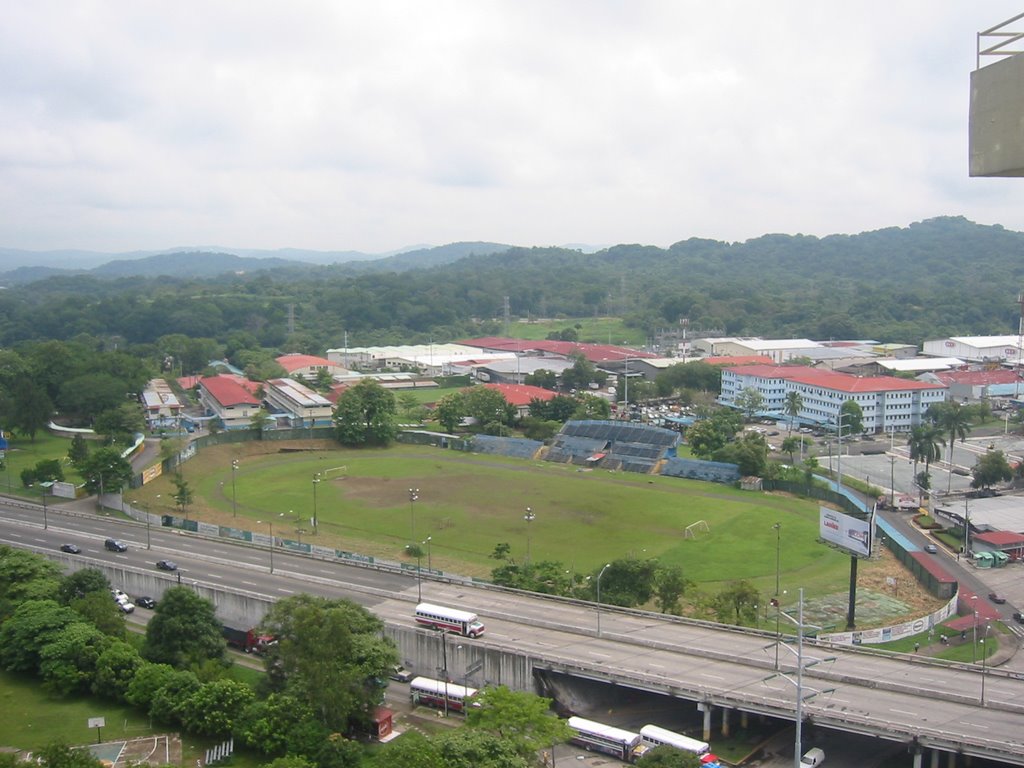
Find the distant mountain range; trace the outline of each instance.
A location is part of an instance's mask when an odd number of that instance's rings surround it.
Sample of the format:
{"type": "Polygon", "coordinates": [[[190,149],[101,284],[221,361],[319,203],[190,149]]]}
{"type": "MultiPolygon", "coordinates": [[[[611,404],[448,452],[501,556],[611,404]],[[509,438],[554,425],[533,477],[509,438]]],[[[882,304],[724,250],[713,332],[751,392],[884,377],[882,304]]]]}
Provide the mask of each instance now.
{"type": "Polygon", "coordinates": [[[38,252],[0,248],[0,285],[20,285],[52,277],[85,274],[95,277],[108,278],[173,276],[188,279],[203,279],[231,273],[241,274],[285,268],[292,270],[312,270],[329,265],[343,265],[355,273],[382,271],[403,271],[447,264],[469,256],[483,256],[510,250],[510,245],[485,242],[461,242],[435,247],[421,247],[385,254],[371,254],[355,251],[317,251],[298,249],[261,250],[255,249],[227,249],[215,247],[177,248],[161,251],[140,251],[116,254],[79,250],[65,250],[38,252]]]}

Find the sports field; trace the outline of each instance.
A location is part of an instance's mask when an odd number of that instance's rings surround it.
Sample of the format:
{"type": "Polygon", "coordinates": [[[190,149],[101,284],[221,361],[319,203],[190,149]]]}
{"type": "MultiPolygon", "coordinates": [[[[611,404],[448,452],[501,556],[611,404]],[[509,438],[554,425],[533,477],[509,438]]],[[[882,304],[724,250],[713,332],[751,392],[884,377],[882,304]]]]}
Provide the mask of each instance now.
{"type": "MultiPolygon", "coordinates": [[[[552,560],[577,573],[588,573],[608,561],[629,556],[680,565],[702,591],[716,592],[721,584],[740,579],[750,580],[763,594],[774,594],[778,552],[781,588],[791,590],[804,586],[809,597],[846,589],[849,559],[817,542],[817,505],[812,502],[707,483],[601,470],[588,471],[572,466],[412,446],[373,450],[341,450],[326,442],[309,451],[310,443],[278,444],[267,441],[207,448],[184,466],[183,473],[195,494],[190,517],[261,531],[272,521],[275,535],[310,541],[315,498],[319,544],[400,560],[407,544],[418,542],[434,568],[485,577],[498,563],[489,557],[498,543],[509,543],[513,560],[522,561],[529,541],[531,561],[552,560]],[[705,520],[708,530],[687,538],[686,527],[705,520]],[[535,517],[530,524],[523,519],[528,506],[535,517]],[[410,489],[417,489],[417,501],[410,501],[410,489]],[[240,462],[232,478],[231,460],[240,462]],[[772,526],[781,522],[780,537],[772,526]]],[[[172,512],[174,487],[165,476],[131,495],[156,513],[172,512]]]]}

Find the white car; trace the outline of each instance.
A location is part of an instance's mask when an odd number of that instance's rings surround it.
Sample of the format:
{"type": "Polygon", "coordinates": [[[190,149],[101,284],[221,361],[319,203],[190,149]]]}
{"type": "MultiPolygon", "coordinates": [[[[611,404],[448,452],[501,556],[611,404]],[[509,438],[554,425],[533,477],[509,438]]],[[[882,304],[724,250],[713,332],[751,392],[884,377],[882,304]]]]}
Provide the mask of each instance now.
{"type": "Polygon", "coordinates": [[[128,600],[123,601],[118,601],[117,605],[122,612],[126,614],[133,613],[135,609],[135,605],[128,600]]]}

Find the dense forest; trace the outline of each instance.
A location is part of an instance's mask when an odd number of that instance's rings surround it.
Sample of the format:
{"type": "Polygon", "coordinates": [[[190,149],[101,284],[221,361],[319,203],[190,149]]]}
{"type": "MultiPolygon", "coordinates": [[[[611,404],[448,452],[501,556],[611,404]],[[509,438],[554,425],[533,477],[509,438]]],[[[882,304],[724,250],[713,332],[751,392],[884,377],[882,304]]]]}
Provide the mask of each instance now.
{"type": "Polygon", "coordinates": [[[425,250],[422,260],[406,256],[393,262],[323,265],[271,262],[271,268],[227,272],[215,277],[192,277],[187,264],[204,261],[195,254],[167,254],[157,276],[149,258],[144,274],[130,275],[124,262],[113,276],[109,269],[9,284],[0,294],[0,345],[11,347],[28,340],[94,338],[107,348],[153,344],[171,333],[214,340],[220,344],[322,354],[326,348],[354,345],[440,341],[500,332],[505,296],[514,317],[620,316],[649,335],[686,317],[691,328],[722,328],[728,333],[771,337],[854,338],[913,343],[945,335],[1016,333],[1020,310],[1016,296],[1024,284],[1024,233],[975,224],[960,217],[943,217],[899,228],[824,237],[772,234],[738,244],[691,238],[665,248],[622,244],[591,254],[561,248],[513,248],[469,255],[441,264],[425,250]]]}

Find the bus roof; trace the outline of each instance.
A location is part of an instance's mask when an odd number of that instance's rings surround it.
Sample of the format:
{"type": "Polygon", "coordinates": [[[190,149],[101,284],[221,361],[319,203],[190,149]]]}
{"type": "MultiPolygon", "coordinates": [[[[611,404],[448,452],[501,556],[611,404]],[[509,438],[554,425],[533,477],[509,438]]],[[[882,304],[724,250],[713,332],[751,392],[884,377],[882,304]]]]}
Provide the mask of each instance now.
{"type": "Polygon", "coordinates": [[[443,681],[422,677],[416,677],[410,683],[410,688],[424,690],[432,693],[444,695],[447,692],[448,697],[455,697],[464,699],[473,696],[478,692],[477,689],[465,687],[454,683],[446,683],[443,681]]]}
{"type": "Polygon", "coordinates": [[[474,613],[470,612],[429,603],[420,603],[416,608],[416,613],[432,614],[450,618],[456,621],[466,622],[471,623],[477,621],[479,617],[474,613]]]}
{"type": "Polygon", "coordinates": [[[640,739],[640,735],[636,733],[579,717],[573,716],[567,720],[568,725],[572,728],[579,731],[599,735],[625,743],[630,744],[640,739]]]}
{"type": "Polygon", "coordinates": [[[706,752],[711,748],[708,743],[653,725],[648,724],[641,728],[641,736],[669,744],[684,750],[700,754],[706,752]]]}

